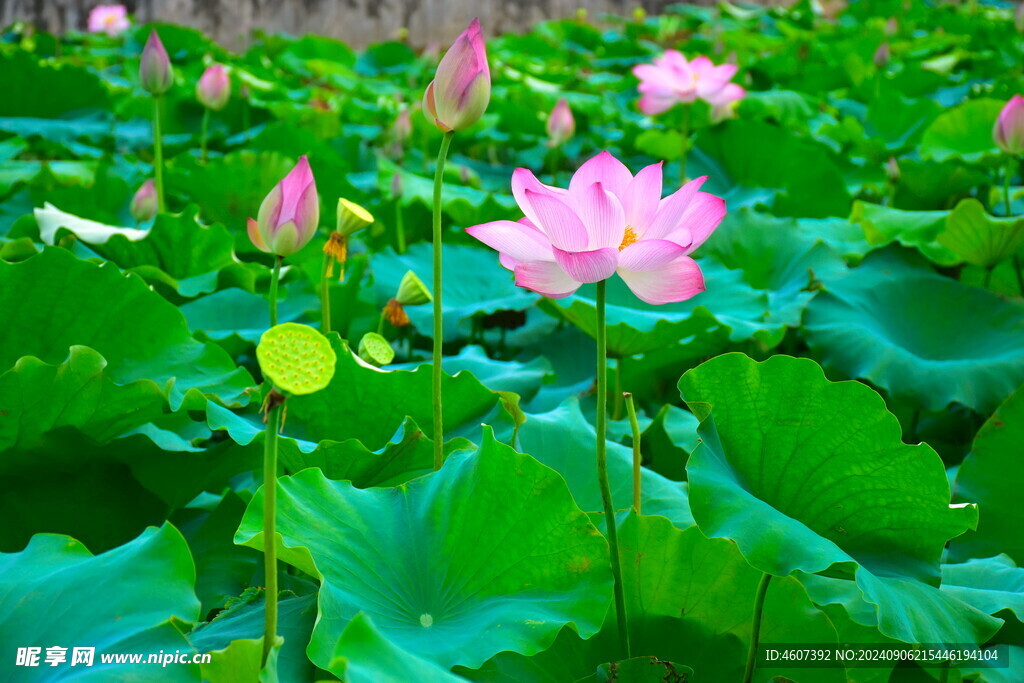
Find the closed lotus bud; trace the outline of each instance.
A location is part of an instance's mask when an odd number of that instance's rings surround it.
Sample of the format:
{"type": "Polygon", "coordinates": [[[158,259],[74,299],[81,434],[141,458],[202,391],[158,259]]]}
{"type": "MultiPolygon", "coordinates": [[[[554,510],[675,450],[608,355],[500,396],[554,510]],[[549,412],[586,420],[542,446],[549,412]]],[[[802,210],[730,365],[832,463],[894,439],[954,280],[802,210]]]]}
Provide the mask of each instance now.
{"type": "Polygon", "coordinates": [[[891,56],[890,48],[888,42],[884,42],[879,45],[873,57],[873,63],[878,68],[882,68],[887,65],[890,60],[891,56]]]}
{"type": "Polygon", "coordinates": [[[479,20],[475,18],[466,30],[458,37],[439,64],[434,79],[426,89],[423,102],[425,115],[442,131],[460,131],[476,123],[484,113],[489,103],[491,91],[491,82],[485,47],[479,20]]]}
{"type": "Polygon", "coordinates": [[[397,142],[403,142],[411,136],[412,132],[412,123],[409,109],[405,108],[400,110],[391,128],[391,138],[397,142]]]}
{"type": "Polygon", "coordinates": [[[261,204],[257,220],[248,220],[248,234],[254,245],[262,251],[280,256],[287,256],[298,251],[310,241],[316,232],[319,222],[319,203],[314,178],[306,156],[304,154],[293,169],[274,187],[261,204]]]}
{"type": "Polygon", "coordinates": [[[552,145],[557,146],[563,144],[572,138],[575,132],[575,121],[569,106],[566,100],[562,98],[557,103],[548,118],[546,127],[549,138],[552,145]]]}
{"type": "Polygon", "coordinates": [[[363,207],[344,198],[338,200],[337,215],[337,232],[346,237],[368,226],[374,222],[374,217],[363,207]]]}
{"type": "Polygon", "coordinates": [[[1010,155],[1017,156],[1024,153],[1024,98],[1019,95],[1014,95],[1001,111],[996,121],[993,131],[994,141],[1000,149],[1010,155]]]}
{"type": "Polygon", "coordinates": [[[155,185],[153,179],[147,179],[139,188],[135,194],[130,204],[130,212],[133,218],[138,222],[144,222],[153,219],[157,213],[158,207],[155,185]]]}
{"type": "Polygon", "coordinates": [[[894,36],[898,33],[899,29],[899,25],[898,20],[894,17],[890,17],[886,22],[884,31],[887,36],[894,36]]]}
{"type": "Polygon", "coordinates": [[[422,305],[433,301],[432,294],[419,277],[412,271],[407,271],[400,283],[395,299],[403,306],[411,306],[422,305]]]}
{"type": "Polygon", "coordinates": [[[143,50],[140,63],[140,81],[144,89],[155,96],[165,93],[173,84],[173,72],[169,57],[155,29],[149,35],[143,50]]]}
{"type": "Polygon", "coordinates": [[[895,157],[890,157],[885,165],[886,176],[889,182],[894,184],[898,182],[900,177],[900,169],[897,161],[895,157]]]}
{"type": "Polygon", "coordinates": [[[379,367],[390,363],[394,359],[395,353],[389,342],[381,335],[374,332],[369,332],[364,335],[360,342],[358,352],[359,357],[366,362],[379,367]]]}
{"type": "Polygon", "coordinates": [[[395,198],[401,197],[403,192],[403,183],[400,174],[396,173],[392,178],[391,189],[392,196],[395,198]]]}
{"type": "Polygon", "coordinates": [[[230,79],[224,67],[219,64],[213,64],[205,70],[196,87],[196,98],[205,107],[212,110],[218,111],[224,108],[228,102],[230,95],[230,79]]]}

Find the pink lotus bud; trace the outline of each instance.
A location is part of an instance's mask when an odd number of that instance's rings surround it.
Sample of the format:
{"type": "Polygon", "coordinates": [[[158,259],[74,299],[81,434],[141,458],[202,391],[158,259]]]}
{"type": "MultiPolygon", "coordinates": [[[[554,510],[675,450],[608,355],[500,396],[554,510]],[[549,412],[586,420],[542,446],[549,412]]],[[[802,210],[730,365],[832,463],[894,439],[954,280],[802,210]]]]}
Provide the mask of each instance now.
{"type": "Polygon", "coordinates": [[[138,222],[144,222],[154,218],[158,209],[158,205],[154,179],[147,179],[139,188],[135,194],[130,204],[130,212],[133,218],[138,222]]]}
{"type": "Polygon", "coordinates": [[[882,42],[879,46],[873,56],[873,62],[876,67],[880,69],[886,66],[890,60],[891,54],[889,44],[886,42],[882,42]]]}
{"type": "Polygon", "coordinates": [[[994,141],[1000,149],[1010,155],[1017,156],[1024,153],[1024,98],[1019,95],[1014,95],[1001,111],[996,121],[993,131],[994,141]]]}
{"type": "Polygon", "coordinates": [[[898,182],[900,177],[900,169],[896,157],[890,157],[887,162],[885,168],[886,176],[889,182],[894,184],[898,182]]]}
{"type": "Polygon", "coordinates": [[[271,191],[262,203],[256,220],[248,219],[248,234],[254,245],[262,251],[280,256],[288,256],[298,251],[312,239],[319,225],[319,204],[315,181],[306,156],[302,155],[295,166],[271,191]]]}
{"type": "Polygon", "coordinates": [[[548,118],[546,128],[552,145],[557,146],[563,144],[573,137],[575,130],[575,121],[569,106],[566,100],[562,98],[557,103],[548,118]]]}
{"type": "Polygon", "coordinates": [[[231,87],[229,77],[224,67],[219,64],[213,64],[207,68],[196,85],[196,96],[198,101],[208,109],[218,111],[224,108],[229,100],[231,87]]]}
{"type": "Polygon", "coordinates": [[[140,65],[140,80],[143,88],[153,95],[160,95],[167,91],[173,84],[173,72],[168,55],[158,35],[156,30],[152,30],[148,38],[142,53],[140,65]]]}
{"type": "Polygon", "coordinates": [[[894,17],[890,17],[886,22],[885,26],[884,31],[887,36],[894,36],[898,33],[899,29],[899,24],[898,20],[894,17]]]}
{"type": "Polygon", "coordinates": [[[480,119],[489,104],[491,85],[484,40],[478,19],[474,19],[469,26],[455,41],[438,66],[434,80],[428,86],[424,95],[424,110],[427,117],[442,131],[458,131],[467,128],[480,119]]]}
{"type": "Polygon", "coordinates": [[[400,175],[397,173],[392,177],[391,190],[392,195],[395,199],[401,197],[403,193],[403,183],[400,175]]]}
{"type": "Polygon", "coordinates": [[[392,139],[398,142],[402,142],[408,139],[412,133],[412,122],[408,108],[402,108],[399,112],[391,128],[391,135],[392,139]]]}
{"type": "Polygon", "coordinates": [[[130,22],[127,16],[127,8],[122,5],[98,5],[90,11],[88,19],[88,31],[95,33],[103,32],[112,37],[117,36],[130,27],[130,22]]]}

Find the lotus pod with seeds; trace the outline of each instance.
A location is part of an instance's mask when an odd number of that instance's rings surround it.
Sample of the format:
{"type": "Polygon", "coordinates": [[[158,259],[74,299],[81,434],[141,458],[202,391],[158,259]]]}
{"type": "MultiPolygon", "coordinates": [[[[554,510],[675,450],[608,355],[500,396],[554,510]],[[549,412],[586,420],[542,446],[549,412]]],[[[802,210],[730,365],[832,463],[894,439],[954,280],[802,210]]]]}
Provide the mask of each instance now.
{"type": "Polygon", "coordinates": [[[297,395],[314,393],[328,386],[334,374],[336,361],[336,355],[329,342],[320,332],[309,326],[290,322],[274,326],[263,334],[257,347],[257,358],[263,375],[282,391],[297,395]]]}
{"type": "Polygon", "coordinates": [[[381,366],[389,364],[394,359],[395,353],[389,342],[382,336],[373,332],[369,332],[364,335],[361,340],[359,346],[358,354],[360,358],[367,362],[377,366],[381,366]]]}

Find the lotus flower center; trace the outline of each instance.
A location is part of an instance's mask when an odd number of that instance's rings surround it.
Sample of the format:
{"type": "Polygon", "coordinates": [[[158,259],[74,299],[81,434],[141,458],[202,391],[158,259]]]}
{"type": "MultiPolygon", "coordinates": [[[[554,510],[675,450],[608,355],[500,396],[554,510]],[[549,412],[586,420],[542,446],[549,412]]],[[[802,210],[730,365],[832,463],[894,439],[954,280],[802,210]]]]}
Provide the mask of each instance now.
{"type": "Polygon", "coordinates": [[[635,229],[631,226],[627,226],[625,229],[624,235],[621,243],[618,248],[621,251],[636,242],[638,238],[635,229]]]}

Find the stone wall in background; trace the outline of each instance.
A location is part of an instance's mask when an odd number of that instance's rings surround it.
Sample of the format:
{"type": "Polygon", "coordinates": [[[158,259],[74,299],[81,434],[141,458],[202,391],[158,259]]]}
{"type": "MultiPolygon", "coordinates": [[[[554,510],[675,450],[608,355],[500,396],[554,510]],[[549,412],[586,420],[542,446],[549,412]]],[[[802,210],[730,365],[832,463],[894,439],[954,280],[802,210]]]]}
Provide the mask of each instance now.
{"type": "MultiPolygon", "coordinates": [[[[679,0],[128,0],[124,3],[142,21],[157,20],[192,26],[213,36],[227,48],[243,48],[252,29],[262,28],[294,34],[316,33],[337,38],[357,47],[373,42],[395,38],[400,28],[408,28],[411,42],[422,45],[433,41],[448,43],[477,15],[489,35],[524,30],[543,19],[572,17],[580,7],[594,14],[605,12],[628,14],[639,6],[653,13],[679,0]]],[[[49,31],[60,31],[70,28],[84,29],[87,13],[96,4],[117,2],[113,0],[0,0],[0,24],[7,25],[16,20],[29,20],[49,31]]],[[[710,4],[711,0],[704,0],[695,4],[710,4]]]]}

